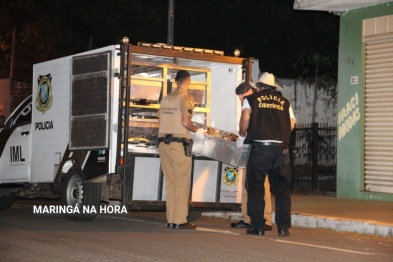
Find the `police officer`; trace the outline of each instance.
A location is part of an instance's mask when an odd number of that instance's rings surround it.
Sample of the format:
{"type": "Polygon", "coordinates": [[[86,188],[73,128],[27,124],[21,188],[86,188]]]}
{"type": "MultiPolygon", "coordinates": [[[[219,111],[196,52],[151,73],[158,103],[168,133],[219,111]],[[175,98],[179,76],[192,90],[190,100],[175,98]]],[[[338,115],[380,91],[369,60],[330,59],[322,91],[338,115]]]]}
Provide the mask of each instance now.
{"type": "Polygon", "coordinates": [[[190,140],[190,132],[194,132],[196,137],[203,139],[204,130],[195,126],[191,121],[194,109],[194,105],[193,98],[189,96],[187,92],[191,81],[189,72],[185,70],[179,70],[175,78],[177,89],[162,99],[160,103],[160,108],[157,115],[160,123],[158,138],[158,147],[160,158],[161,167],[165,177],[166,201],[166,207],[167,227],[175,229],[195,229],[197,225],[187,222],[188,210],[188,203],[190,191],[191,175],[192,160],[191,156],[186,156],[184,146],[186,141],[190,140]]]}
{"type": "MultiPolygon", "coordinates": [[[[252,228],[249,215],[247,213],[247,191],[245,187],[245,181],[246,179],[245,174],[243,171],[244,176],[243,178],[242,193],[241,200],[242,220],[235,223],[231,223],[231,228],[252,228]]],[[[265,231],[272,231],[272,203],[269,180],[267,178],[264,185],[265,187],[265,194],[264,199],[265,197],[264,219],[266,219],[265,231]]],[[[235,92],[238,96],[241,102],[243,102],[244,98],[252,94],[257,91],[247,82],[243,82],[235,90],[235,92]]]]}
{"type": "Polygon", "coordinates": [[[247,230],[246,234],[264,235],[265,229],[265,219],[262,218],[265,205],[264,196],[265,193],[264,184],[266,174],[269,174],[269,180],[272,192],[275,196],[275,221],[277,225],[279,236],[286,237],[290,235],[288,230],[291,225],[291,204],[290,189],[291,177],[289,153],[290,137],[295,124],[295,117],[289,101],[284,97],[280,93],[276,92],[275,79],[273,74],[265,72],[260,79],[261,90],[251,95],[244,98],[239,128],[239,137],[237,141],[237,147],[241,148],[243,143],[252,144],[250,151],[246,169],[246,186],[248,194],[248,201],[247,205],[248,213],[251,219],[251,224],[253,228],[247,230]]]}

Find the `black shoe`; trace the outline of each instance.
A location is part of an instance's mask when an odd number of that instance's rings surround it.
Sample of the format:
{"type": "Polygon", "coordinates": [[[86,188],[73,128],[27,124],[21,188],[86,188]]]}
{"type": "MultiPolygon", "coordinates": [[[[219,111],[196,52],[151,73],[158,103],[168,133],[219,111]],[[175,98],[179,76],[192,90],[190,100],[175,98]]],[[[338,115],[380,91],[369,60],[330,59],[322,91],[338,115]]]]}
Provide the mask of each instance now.
{"type": "Polygon", "coordinates": [[[167,228],[173,228],[174,227],[174,223],[168,223],[167,226],[167,228]]]}
{"type": "Polygon", "coordinates": [[[265,231],[272,231],[272,226],[270,225],[265,225],[265,231]]]}
{"type": "Polygon", "coordinates": [[[278,229],[278,236],[281,237],[289,237],[290,235],[289,231],[286,229],[278,229]]]}
{"type": "Polygon", "coordinates": [[[175,224],[173,225],[173,229],[185,229],[194,230],[196,229],[196,225],[194,224],[192,224],[188,222],[187,223],[181,224],[175,224]]]}
{"type": "Polygon", "coordinates": [[[240,220],[239,222],[235,223],[231,223],[231,227],[234,228],[252,228],[252,226],[248,223],[244,222],[246,221],[240,220]]]}
{"type": "Polygon", "coordinates": [[[264,230],[251,229],[247,229],[246,233],[249,234],[260,235],[264,235],[264,230]]]}

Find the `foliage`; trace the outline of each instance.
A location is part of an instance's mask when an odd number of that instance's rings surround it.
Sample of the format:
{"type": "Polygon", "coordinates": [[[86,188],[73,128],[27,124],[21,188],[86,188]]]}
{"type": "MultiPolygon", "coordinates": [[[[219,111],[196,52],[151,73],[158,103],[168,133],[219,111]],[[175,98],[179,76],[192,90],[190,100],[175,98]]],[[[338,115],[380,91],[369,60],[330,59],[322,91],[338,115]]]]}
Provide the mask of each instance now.
{"type": "MultiPolygon", "coordinates": [[[[324,73],[325,72],[321,70],[326,68],[337,62],[337,55],[330,53],[321,53],[317,51],[309,51],[301,54],[299,58],[294,65],[294,68],[298,68],[302,70],[300,75],[307,76],[314,76],[319,74],[320,72],[324,73]]],[[[331,73],[331,74],[336,75],[335,73],[331,73]]]]}
{"type": "Polygon", "coordinates": [[[32,68],[33,64],[52,59],[77,53],[96,48],[118,43],[119,39],[126,35],[136,43],[137,38],[141,41],[161,42],[166,35],[166,25],[162,26],[166,20],[167,12],[166,0],[147,0],[141,1],[133,0],[119,0],[115,2],[104,0],[59,0],[55,1],[45,0],[11,0],[0,4],[0,78],[8,78],[11,55],[13,25],[17,25],[17,35],[15,53],[15,71],[14,78],[20,81],[30,82],[32,78],[32,68]]]}
{"type": "Polygon", "coordinates": [[[301,74],[298,78],[298,80],[305,82],[310,86],[316,85],[317,89],[322,89],[328,92],[335,88],[337,84],[337,72],[329,72],[325,69],[334,64],[337,64],[337,56],[333,54],[329,53],[322,53],[315,51],[310,51],[302,53],[297,61],[294,65],[294,68],[298,68],[301,70],[301,74]]]}
{"type": "Polygon", "coordinates": [[[322,90],[326,93],[331,96],[332,100],[328,100],[328,104],[331,101],[336,101],[337,95],[337,76],[336,72],[329,72],[324,70],[333,64],[337,64],[337,56],[330,53],[322,53],[314,50],[310,50],[312,51],[303,52],[297,61],[294,65],[295,68],[301,68],[302,75],[298,77],[297,81],[301,81],[306,83],[309,87],[309,88],[313,87],[314,88],[312,115],[312,122],[315,122],[316,116],[316,108],[318,93],[317,95],[318,90],[322,90]]]}
{"type": "MultiPolygon", "coordinates": [[[[15,73],[17,80],[31,81],[32,64],[117,43],[124,36],[128,36],[132,44],[139,42],[167,43],[168,0],[119,0],[115,1],[101,0],[9,0],[0,2],[0,78],[8,77],[11,51],[13,26],[17,24],[17,33],[15,73]]],[[[280,77],[298,77],[302,69],[291,66],[298,60],[300,50],[310,50],[317,45],[319,53],[338,54],[338,26],[339,18],[325,12],[293,11],[293,1],[286,0],[264,1],[257,0],[241,1],[210,0],[186,1],[175,0],[174,29],[174,45],[223,50],[228,56],[236,47],[242,51],[241,57],[253,57],[258,59],[262,71],[269,71],[280,77]]],[[[324,70],[335,71],[338,66],[334,63],[324,70]]]]}
{"type": "Polygon", "coordinates": [[[300,82],[304,84],[310,88],[315,86],[318,90],[323,90],[326,94],[330,96],[332,100],[336,101],[337,99],[337,78],[336,76],[332,76],[329,74],[322,74],[318,75],[318,78],[312,77],[305,77],[305,78],[301,76],[296,79],[295,82],[300,82]]]}

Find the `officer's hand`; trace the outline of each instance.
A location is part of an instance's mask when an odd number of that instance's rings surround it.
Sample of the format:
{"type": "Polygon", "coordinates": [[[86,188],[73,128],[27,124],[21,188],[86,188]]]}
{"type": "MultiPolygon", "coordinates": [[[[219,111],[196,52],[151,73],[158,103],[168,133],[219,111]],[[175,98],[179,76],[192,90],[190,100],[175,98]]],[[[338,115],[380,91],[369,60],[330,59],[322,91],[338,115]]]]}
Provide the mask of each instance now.
{"type": "Polygon", "coordinates": [[[239,135],[237,140],[236,141],[236,147],[240,149],[241,148],[242,148],[244,143],[245,137],[243,137],[239,135]]]}
{"type": "Polygon", "coordinates": [[[198,128],[197,132],[193,133],[194,134],[196,138],[203,140],[204,140],[204,133],[208,130],[206,130],[203,128],[198,128]]]}

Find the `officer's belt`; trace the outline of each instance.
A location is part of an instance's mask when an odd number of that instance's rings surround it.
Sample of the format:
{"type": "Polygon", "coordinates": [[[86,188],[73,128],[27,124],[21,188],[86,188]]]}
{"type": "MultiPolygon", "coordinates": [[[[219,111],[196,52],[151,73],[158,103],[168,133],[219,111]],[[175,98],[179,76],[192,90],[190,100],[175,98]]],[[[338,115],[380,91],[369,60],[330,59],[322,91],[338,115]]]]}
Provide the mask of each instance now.
{"type": "MultiPolygon", "coordinates": [[[[172,136],[169,140],[169,142],[181,142],[181,144],[184,140],[183,138],[173,137],[172,136]]],[[[158,139],[158,143],[165,142],[166,138],[165,140],[165,137],[159,137],[158,139]]]]}
{"type": "Polygon", "coordinates": [[[288,148],[284,148],[283,150],[283,154],[287,154],[289,153],[289,149],[287,144],[284,142],[278,142],[258,141],[254,141],[254,145],[255,144],[266,146],[280,146],[284,145],[288,148]]]}

